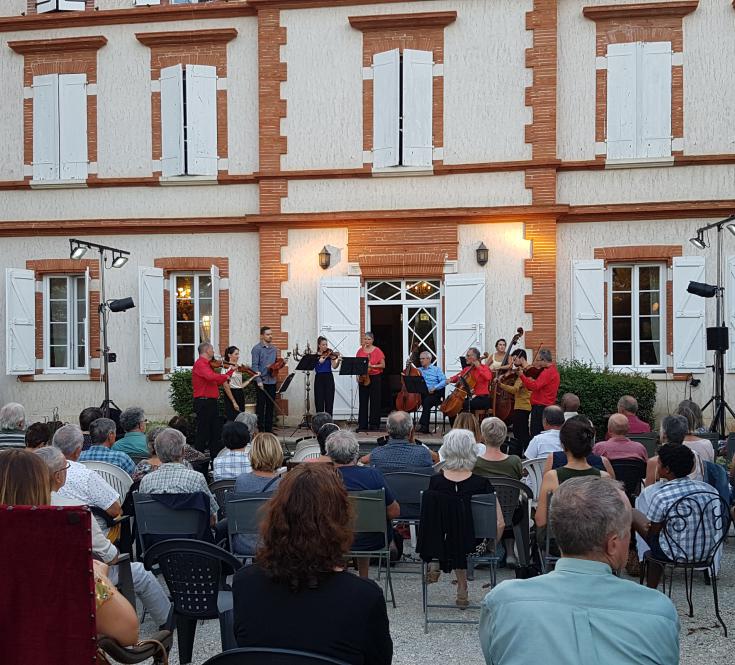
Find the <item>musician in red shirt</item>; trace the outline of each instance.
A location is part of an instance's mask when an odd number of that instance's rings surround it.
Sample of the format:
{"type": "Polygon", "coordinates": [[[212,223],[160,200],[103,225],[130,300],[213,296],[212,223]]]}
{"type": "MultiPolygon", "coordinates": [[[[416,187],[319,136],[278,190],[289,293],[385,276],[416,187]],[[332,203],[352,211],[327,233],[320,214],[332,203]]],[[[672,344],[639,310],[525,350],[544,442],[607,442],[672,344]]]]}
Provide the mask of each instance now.
{"type": "Polygon", "coordinates": [[[356,357],[368,357],[368,374],[370,382],[367,386],[360,382],[358,392],[359,404],[358,431],[380,431],[381,413],[381,393],[382,375],[386,365],[384,352],[374,345],[374,336],[373,332],[366,331],[363,336],[363,343],[356,353],[356,357]]]}
{"type": "Polygon", "coordinates": [[[489,367],[482,364],[479,350],[475,347],[468,349],[466,354],[467,366],[458,374],[450,378],[450,383],[457,383],[461,377],[465,377],[471,375],[475,381],[475,385],[472,391],[472,396],[468,407],[469,411],[482,410],[486,411],[492,408],[489,390],[489,385],[493,379],[493,374],[489,367]]]}
{"type": "MultiPolygon", "coordinates": [[[[556,404],[558,391],[560,383],[560,376],[557,368],[553,363],[550,349],[544,348],[539,350],[535,366],[544,370],[534,379],[521,372],[519,376],[523,384],[531,393],[530,437],[532,438],[543,431],[543,410],[548,406],[556,404]]],[[[521,367],[524,371],[530,365],[525,358],[521,363],[521,367]]]]}
{"type": "Polygon", "coordinates": [[[194,411],[196,415],[196,432],[195,447],[202,452],[208,447],[210,451],[210,455],[213,460],[222,448],[221,437],[221,424],[218,411],[219,386],[227,382],[237,368],[232,368],[224,374],[218,373],[209,365],[214,356],[213,346],[207,342],[203,342],[198,346],[199,358],[195,361],[192,371],[192,380],[194,403],[194,411]]]}

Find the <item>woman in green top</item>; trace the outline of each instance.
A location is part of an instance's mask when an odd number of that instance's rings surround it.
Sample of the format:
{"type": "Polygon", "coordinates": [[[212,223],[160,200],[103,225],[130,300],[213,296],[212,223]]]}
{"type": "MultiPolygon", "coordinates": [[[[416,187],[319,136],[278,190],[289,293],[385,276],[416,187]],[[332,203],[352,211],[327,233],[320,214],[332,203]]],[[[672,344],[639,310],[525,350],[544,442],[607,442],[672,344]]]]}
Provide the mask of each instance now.
{"type": "Polygon", "coordinates": [[[588,420],[574,418],[567,421],[560,430],[560,441],[567,456],[567,464],[557,469],[548,471],[544,475],[538,498],[538,504],[535,515],[535,525],[539,529],[546,526],[548,515],[548,493],[556,490],[560,484],[571,478],[585,476],[607,477],[608,474],[589,465],[586,459],[591,452],[595,438],[595,430],[588,420]]]}
{"type": "Polygon", "coordinates": [[[501,476],[511,478],[515,480],[520,480],[522,475],[522,461],[517,455],[507,455],[500,450],[507,437],[507,428],[504,422],[496,417],[490,417],[483,420],[480,427],[482,439],[486,446],[486,451],[478,457],[473,472],[477,475],[488,477],[496,477],[501,476]]]}

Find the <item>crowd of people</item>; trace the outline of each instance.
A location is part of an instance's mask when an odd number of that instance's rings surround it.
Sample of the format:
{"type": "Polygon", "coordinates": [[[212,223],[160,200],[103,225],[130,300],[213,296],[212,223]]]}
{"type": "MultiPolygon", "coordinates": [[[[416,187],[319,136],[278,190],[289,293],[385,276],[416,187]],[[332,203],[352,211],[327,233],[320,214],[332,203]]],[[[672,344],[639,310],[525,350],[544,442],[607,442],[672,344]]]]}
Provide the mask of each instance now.
{"type": "MultiPolygon", "coordinates": [[[[234,491],[269,495],[259,535],[235,535],[232,551],[252,563],[236,573],[233,583],[236,642],[241,646],[274,646],[312,651],[351,663],[391,663],[393,648],[385,602],[381,589],[368,579],[370,557],[349,561],[348,551],[378,551],[388,539],[399,556],[402,546],[401,507],[389,483],[390,474],[404,471],[427,476],[416,552],[427,564],[426,583],[436,583],[442,572],[455,574],[457,608],[471,606],[466,559],[480,548],[499,546],[508,565],[516,565],[519,551],[496,495],[496,543],[478,542],[472,531],[471,497],[496,494],[492,479],[530,482],[523,459],[544,466],[531,525],[540,558],[552,553],[558,558],[553,572],[534,577],[534,562],[521,579],[503,582],[487,594],[481,604],[480,643],[487,662],[505,665],[544,659],[551,663],[581,663],[591,640],[602,662],[669,663],[677,661],[679,621],[671,600],[656,590],[666,564],[716,548],[723,538],[731,502],[726,470],[715,462],[715,447],[703,434],[702,414],[696,404],[686,400],[661,421],[657,455],[629,436],[650,432],[650,424],[638,417],[635,397],[622,396],[603,436],[596,432],[577,395],[567,393],[554,405],[531,405],[533,438],[524,443],[514,442],[503,419],[460,413],[436,452],[422,442],[412,415],[398,410],[388,415],[386,439],[362,456],[356,433],[339,427],[327,412],[312,418],[312,437],[298,445],[318,445],[320,453],[286,471],[282,442],[272,433],[259,431],[256,415],[241,411],[221,429],[220,451],[213,457],[187,444],[188,420],[174,417],[167,426],[150,427],[142,407],[123,410],[117,422],[93,407],[82,410],[78,424],[26,423],[24,408],[16,402],[0,407],[0,504],[88,506],[93,514],[91,536],[97,586],[97,630],[127,646],[139,640],[136,612],[116,590],[118,551],[114,523],[127,500],[83,462],[107,462],[129,475],[139,493],[196,497],[210,517],[206,539],[223,544],[227,535],[219,504],[207,481],[234,480],[234,491]],[[349,491],[384,490],[386,534],[354,534],[349,491]],[[699,508],[700,521],[679,516],[677,543],[664,536],[671,510],[684,499],[699,508]],[[615,475],[620,462],[637,462],[642,490],[631,492],[615,475]],[[281,631],[279,620],[285,608],[301,617],[295,630],[281,631]],[[645,560],[645,586],[624,579],[621,570],[636,574],[645,560]],[[531,621],[538,629],[531,634],[518,628],[531,621]],[[554,615],[553,627],[543,618],[554,615]],[[554,552],[542,551],[548,541],[554,552]],[[331,620],[322,619],[328,607],[331,620]]],[[[139,563],[131,565],[136,596],[158,625],[165,623],[172,607],[161,583],[139,563]]]]}

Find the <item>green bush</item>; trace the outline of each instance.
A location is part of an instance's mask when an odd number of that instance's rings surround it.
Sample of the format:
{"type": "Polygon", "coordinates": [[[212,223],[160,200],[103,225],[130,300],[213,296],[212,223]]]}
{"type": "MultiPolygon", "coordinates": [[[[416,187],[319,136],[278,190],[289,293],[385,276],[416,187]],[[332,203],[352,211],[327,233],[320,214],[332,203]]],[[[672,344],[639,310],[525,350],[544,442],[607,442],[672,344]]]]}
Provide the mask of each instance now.
{"type": "MultiPolygon", "coordinates": [[[[178,415],[186,417],[193,422],[194,418],[193,405],[192,371],[188,369],[181,369],[173,372],[170,377],[169,397],[171,406],[178,415]]],[[[254,403],[256,400],[256,385],[254,381],[244,387],[245,403],[254,403]]],[[[220,388],[219,409],[220,415],[224,414],[224,401],[223,390],[220,388]]]]}
{"type": "Polygon", "coordinates": [[[656,399],[656,382],[636,373],[624,373],[607,369],[600,370],[585,364],[573,361],[558,364],[561,378],[558,397],[568,392],[578,395],[581,403],[580,412],[588,416],[593,421],[599,439],[603,436],[607,428],[607,417],[611,414],[617,412],[617,401],[625,394],[631,395],[637,399],[639,407],[638,417],[647,422],[654,428],[653,416],[656,399]]]}

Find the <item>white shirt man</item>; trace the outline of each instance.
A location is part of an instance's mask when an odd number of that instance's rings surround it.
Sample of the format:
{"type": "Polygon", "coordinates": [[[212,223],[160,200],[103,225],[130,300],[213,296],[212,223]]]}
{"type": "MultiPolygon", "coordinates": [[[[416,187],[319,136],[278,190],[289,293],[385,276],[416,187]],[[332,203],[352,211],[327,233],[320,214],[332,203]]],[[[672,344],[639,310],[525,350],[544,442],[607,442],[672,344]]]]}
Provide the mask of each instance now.
{"type": "Polygon", "coordinates": [[[565,422],[564,413],[560,407],[552,405],[545,408],[543,414],[543,422],[544,430],[533,438],[530,442],[524,454],[527,460],[534,459],[547,456],[550,453],[562,451],[562,447],[559,437],[559,431],[565,422]]]}

